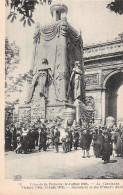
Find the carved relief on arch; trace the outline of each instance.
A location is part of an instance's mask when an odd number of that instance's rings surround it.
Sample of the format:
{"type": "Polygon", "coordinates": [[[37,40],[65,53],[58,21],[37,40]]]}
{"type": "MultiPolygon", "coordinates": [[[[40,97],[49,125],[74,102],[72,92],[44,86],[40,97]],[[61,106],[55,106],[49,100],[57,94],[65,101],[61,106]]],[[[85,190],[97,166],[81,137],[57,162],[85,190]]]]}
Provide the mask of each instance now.
{"type": "Polygon", "coordinates": [[[86,96],[86,100],[85,103],[88,109],[95,109],[95,102],[93,97],[91,96],[86,96]]]}
{"type": "Polygon", "coordinates": [[[104,81],[107,76],[112,72],[114,72],[114,70],[110,69],[106,69],[108,70],[102,70],[102,87],[104,82],[104,81]]]}

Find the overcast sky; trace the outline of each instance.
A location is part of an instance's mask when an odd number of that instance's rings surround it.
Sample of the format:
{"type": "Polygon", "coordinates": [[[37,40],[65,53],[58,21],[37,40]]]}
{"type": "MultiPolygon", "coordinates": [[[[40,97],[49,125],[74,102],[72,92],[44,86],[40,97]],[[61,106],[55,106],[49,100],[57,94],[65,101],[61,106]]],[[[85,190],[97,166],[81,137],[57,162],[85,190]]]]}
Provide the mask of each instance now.
{"type": "MultiPolygon", "coordinates": [[[[83,0],[64,0],[60,1],[56,0],[53,0],[53,3],[58,2],[56,3],[60,2],[65,3],[68,7],[68,13],[67,18],[69,23],[79,31],[80,31],[81,28],[84,45],[94,43],[103,42],[107,40],[111,40],[115,38],[119,33],[123,32],[123,24],[122,26],[123,19],[123,15],[121,16],[109,11],[106,7],[109,1],[109,0],[96,1],[90,0],[91,1],[83,0]]],[[[31,61],[32,49],[33,35],[35,31],[35,25],[31,25],[33,26],[31,27],[28,26],[24,28],[21,22],[19,22],[20,18],[19,16],[18,19],[14,23],[10,23],[10,22],[6,20],[6,35],[9,39],[11,41],[16,41],[16,43],[21,49],[21,60],[23,68],[23,71],[29,70],[31,61]]],[[[34,17],[33,17],[36,23],[38,22],[42,25],[44,25],[52,22],[52,17],[50,13],[50,6],[48,5],[43,5],[45,6],[38,5],[34,13],[34,17]]],[[[8,15],[10,8],[6,9],[6,16],[8,15]]]]}
{"type": "MultiPolygon", "coordinates": [[[[91,1],[85,0],[64,0],[60,1],[56,0],[53,0],[53,3],[58,3],[60,2],[66,4],[68,7],[67,21],[77,30],[82,32],[82,36],[84,44],[88,44],[101,42],[105,42],[105,41],[114,39],[119,33],[123,32],[123,15],[118,15],[113,12],[110,12],[106,7],[110,0],[89,0],[91,1]]],[[[30,27],[28,26],[24,28],[22,24],[19,20],[20,20],[20,16],[14,23],[10,23],[7,19],[6,22],[6,35],[9,39],[10,42],[15,41],[16,43],[20,48],[20,52],[21,60],[19,66],[19,67],[16,72],[20,72],[21,70],[21,73],[25,72],[29,70],[31,65],[33,40],[33,35],[35,31],[35,24],[30,27]]],[[[35,23],[40,22],[41,26],[52,22],[52,17],[50,13],[50,6],[48,5],[41,6],[38,5],[35,10],[33,18],[35,21],[35,23]]],[[[6,8],[6,18],[9,13],[10,8],[6,8]]]]}

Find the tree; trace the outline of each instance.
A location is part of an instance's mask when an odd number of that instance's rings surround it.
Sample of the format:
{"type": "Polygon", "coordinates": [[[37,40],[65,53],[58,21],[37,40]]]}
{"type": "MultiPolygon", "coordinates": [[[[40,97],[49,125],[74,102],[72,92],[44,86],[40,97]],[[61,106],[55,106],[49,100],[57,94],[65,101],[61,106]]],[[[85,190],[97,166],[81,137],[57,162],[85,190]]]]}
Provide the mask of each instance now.
{"type": "Polygon", "coordinates": [[[13,100],[9,100],[9,97],[14,97],[15,92],[17,92],[21,93],[23,90],[23,86],[25,81],[31,82],[31,77],[30,73],[20,74],[18,76],[14,74],[14,71],[17,67],[20,61],[20,54],[19,47],[14,43],[16,42],[10,43],[9,44],[8,38],[5,38],[5,101],[5,123],[7,124],[12,122],[13,118],[13,114],[14,106],[19,103],[20,100],[18,99],[11,101],[13,100]]]}
{"type": "Polygon", "coordinates": [[[17,67],[17,63],[18,65],[20,60],[19,57],[19,48],[20,47],[16,46],[15,42],[11,43],[9,43],[8,38],[5,38],[5,90],[6,96],[10,96],[10,94],[13,90],[14,85],[13,87],[12,85],[13,81],[14,83],[15,77],[11,76],[11,72],[13,72],[17,67]]]}
{"type": "Polygon", "coordinates": [[[33,15],[33,13],[35,10],[37,4],[43,5],[45,2],[45,4],[48,3],[50,5],[52,2],[52,0],[6,0],[6,4],[4,5],[9,6],[10,6],[10,13],[7,18],[7,19],[11,21],[9,22],[15,22],[13,21],[17,18],[17,14],[22,15],[22,19],[21,17],[20,22],[24,22],[23,23],[24,28],[25,27],[27,23],[30,27],[33,22],[34,24],[34,20],[32,19],[33,15]]]}
{"type": "Polygon", "coordinates": [[[12,102],[10,102],[6,101],[5,112],[5,125],[8,125],[12,123],[13,121],[13,116],[14,106],[19,103],[19,99],[16,100],[12,102]]]}
{"type": "Polygon", "coordinates": [[[121,14],[119,15],[123,14],[123,0],[114,0],[114,1],[108,4],[107,7],[110,11],[113,11],[117,14],[121,14]]]}
{"type": "Polygon", "coordinates": [[[20,74],[17,76],[13,74],[11,74],[17,67],[18,63],[19,64],[20,61],[19,54],[20,56],[19,51],[20,53],[19,48],[15,43],[16,42],[10,43],[9,44],[8,38],[5,38],[5,91],[6,97],[10,97],[11,95],[11,93],[16,92],[22,92],[22,88],[25,81],[26,81],[30,82],[31,78],[31,77],[30,73],[20,74]]]}

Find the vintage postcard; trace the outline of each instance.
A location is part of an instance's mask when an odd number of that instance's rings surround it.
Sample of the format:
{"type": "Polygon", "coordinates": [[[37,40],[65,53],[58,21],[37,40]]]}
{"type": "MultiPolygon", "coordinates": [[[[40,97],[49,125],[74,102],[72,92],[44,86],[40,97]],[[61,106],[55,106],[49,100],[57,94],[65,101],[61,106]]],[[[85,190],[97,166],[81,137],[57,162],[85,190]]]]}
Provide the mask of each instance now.
{"type": "Polygon", "coordinates": [[[57,194],[89,194],[93,193],[102,194],[117,194],[119,195],[123,193],[123,27],[122,23],[123,19],[123,0],[6,0],[1,2],[0,48],[1,53],[0,62],[1,103],[0,108],[1,123],[0,142],[1,161],[0,176],[0,194],[57,194]]]}

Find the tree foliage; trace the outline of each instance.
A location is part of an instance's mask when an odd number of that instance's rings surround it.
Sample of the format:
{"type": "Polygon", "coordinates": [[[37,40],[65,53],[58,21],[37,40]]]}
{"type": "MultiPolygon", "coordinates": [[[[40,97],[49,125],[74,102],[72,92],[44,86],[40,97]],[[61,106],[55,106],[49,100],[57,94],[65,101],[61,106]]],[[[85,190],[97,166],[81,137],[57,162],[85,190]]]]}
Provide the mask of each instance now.
{"type": "Polygon", "coordinates": [[[14,88],[16,88],[16,85],[13,84],[15,84],[15,80],[17,80],[19,79],[13,76],[11,76],[11,74],[17,67],[17,63],[18,65],[20,60],[19,55],[19,48],[20,47],[16,46],[15,42],[11,43],[9,43],[8,38],[5,38],[5,90],[6,96],[10,96],[10,93],[13,92],[14,88]]]}
{"type": "Polygon", "coordinates": [[[13,114],[14,106],[19,103],[20,100],[19,99],[13,100],[16,98],[14,98],[10,100],[9,101],[9,97],[14,97],[14,96],[16,92],[21,93],[23,90],[24,83],[25,81],[30,82],[31,80],[31,76],[30,72],[29,72],[22,74],[16,75],[14,71],[18,67],[20,60],[20,52],[19,47],[14,43],[16,42],[10,43],[9,44],[8,38],[5,38],[5,97],[6,95],[5,102],[5,120],[6,124],[8,124],[12,122],[13,118],[13,114]]]}
{"type": "Polygon", "coordinates": [[[121,14],[119,15],[123,14],[123,0],[114,0],[114,1],[108,4],[107,7],[109,10],[115,12],[117,14],[121,14]]]}
{"type": "Polygon", "coordinates": [[[20,61],[20,52],[19,47],[14,43],[16,42],[10,43],[9,42],[7,37],[5,40],[5,89],[6,97],[10,97],[11,95],[11,93],[16,92],[22,92],[22,88],[25,81],[26,81],[30,82],[31,78],[31,77],[30,73],[21,74],[20,73],[17,77],[13,72],[17,67],[20,61]]]}
{"type": "Polygon", "coordinates": [[[12,102],[10,102],[6,101],[5,112],[5,125],[8,125],[12,123],[13,121],[13,116],[14,106],[18,104],[19,103],[19,99],[16,100],[12,102]]]}
{"type": "Polygon", "coordinates": [[[14,21],[17,17],[18,14],[22,16],[22,19],[21,17],[20,22],[24,22],[23,23],[24,28],[25,27],[27,23],[29,27],[30,26],[32,26],[30,25],[34,23],[34,20],[32,19],[33,15],[34,10],[35,12],[36,5],[40,4],[41,5],[45,4],[43,3],[50,5],[52,2],[52,0],[6,0],[6,4],[4,5],[9,6],[10,6],[10,12],[7,18],[7,19],[11,21],[9,22],[14,22],[14,21]]]}
{"type": "Polygon", "coordinates": [[[15,42],[11,43],[9,43],[7,36],[5,39],[5,73],[6,77],[8,76],[10,72],[11,72],[16,68],[18,63],[19,63],[19,48],[20,47],[16,46],[15,42]]]}

